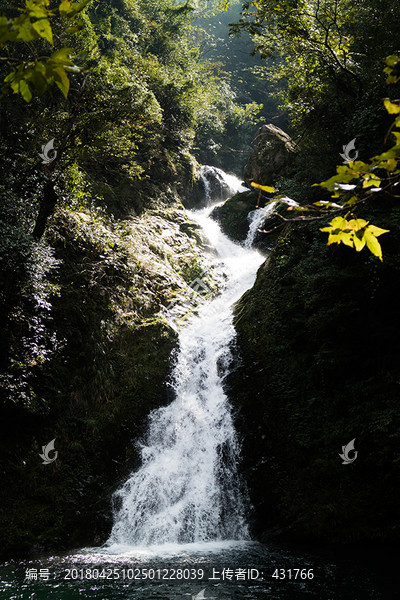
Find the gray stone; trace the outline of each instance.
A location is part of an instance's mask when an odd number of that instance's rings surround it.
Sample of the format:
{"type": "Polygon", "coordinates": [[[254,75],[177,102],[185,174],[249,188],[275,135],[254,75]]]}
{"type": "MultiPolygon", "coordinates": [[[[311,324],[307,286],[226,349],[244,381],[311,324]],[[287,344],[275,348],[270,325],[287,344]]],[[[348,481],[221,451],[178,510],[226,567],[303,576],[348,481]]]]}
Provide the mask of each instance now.
{"type": "Polygon", "coordinates": [[[263,185],[274,185],[277,177],[288,174],[293,162],[297,149],[297,145],[290,136],[278,127],[272,124],[266,124],[260,128],[254,142],[254,146],[244,170],[244,178],[247,183],[254,181],[263,185]]]}

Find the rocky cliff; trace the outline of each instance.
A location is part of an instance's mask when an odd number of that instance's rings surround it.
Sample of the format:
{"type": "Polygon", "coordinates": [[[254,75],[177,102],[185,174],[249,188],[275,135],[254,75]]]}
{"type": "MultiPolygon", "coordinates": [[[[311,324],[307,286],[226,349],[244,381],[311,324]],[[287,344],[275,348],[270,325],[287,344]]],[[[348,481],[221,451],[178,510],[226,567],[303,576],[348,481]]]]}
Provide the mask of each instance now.
{"type": "Polygon", "coordinates": [[[390,232],[382,242],[384,257],[383,264],[366,252],[357,253],[346,247],[327,247],[325,238],[316,224],[298,224],[285,228],[266,262],[260,269],[254,288],[247,292],[236,307],[237,344],[242,363],[229,379],[230,394],[239,412],[238,425],[244,440],[244,464],[255,508],[254,532],[267,536],[275,532],[306,538],[341,541],[398,539],[400,532],[399,506],[397,492],[400,479],[400,407],[400,346],[399,341],[400,209],[394,201],[381,199],[378,207],[367,209],[375,224],[385,227],[390,223],[390,232]],[[354,438],[358,454],[355,463],[344,465],[339,456],[343,447],[354,438]]]}
{"type": "Polygon", "coordinates": [[[246,182],[255,181],[263,185],[274,185],[278,177],[288,175],[293,165],[296,153],[298,149],[296,143],[288,134],[278,127],[270,123],[259,128],[257,135],[253,143],[253,147],[246,165],[244,169],[244,177],[246,182]]]}
{"type": "Polygon", "coordinates": [[[138,462],[138,441],[144,432],[148,415],[151,410],[169,401],[168,376],[177,336],[164,315],[163,308],[185,296],[190,282],[203,271],[204,263],[196,226],[188,220],[179,198],[169,186],[150,189],[140,215],[117,220],[95,207],[64,207],[57,210],[46,238],[53,251],[53,268],[47,271],[43,260],[44,279],[39,284],[50,288],[47,296],[38,288],[36,295],[43,306],[28,308],[22,297],[12,309],[36,320],[35,336],[29,333],[29,321],[4,316],[2,345],[15,353],[6,379],[2,375],[1,422],[2,484],[0,492],[1,519],[0,548],[4,555],[103,543],[110,529],[110,495],[138,462]],[[54,463],[44,465],[39,457],[43,446],[55,438],[58,457],[54,463]]]}

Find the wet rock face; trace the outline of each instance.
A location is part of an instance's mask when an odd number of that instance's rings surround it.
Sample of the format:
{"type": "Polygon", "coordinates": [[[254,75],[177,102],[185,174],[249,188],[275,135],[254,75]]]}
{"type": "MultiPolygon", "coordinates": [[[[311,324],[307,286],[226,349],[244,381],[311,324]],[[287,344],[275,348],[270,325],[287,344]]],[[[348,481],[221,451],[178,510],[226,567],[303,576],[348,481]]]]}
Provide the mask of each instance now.
{"type": "Polygon", "coordinates": [[[264,185],[273,185],[278,176],[287,175],[293,164],[297,147],[295,143],[290,136],[278,127],[272,124],[268,124],[262,126],[259,130],[254,142],[254,146],[244,170],[244,178],[247,183],[255,181],[264,185]]]}
{"type": "Polygon", "coordinates": [[[237,187],[232,187],[229,176],[220,169],[212,166],[204,165],[200,167],[198,179],[192,188],[189,197],[185,197],[185,206],[189,208],[200,208],[208,205],[211,197],[214,202],[224,201],[235,193],[237,187]]]}
{"type": "Polygon", "coordinates": [[[206,198],[212,197],[213,199],[224,200],[228,198],[232,191],[221,170],[215,167],[208,166],[204,166],[201,171],[201,178],[206,198]]]}
{"type": "MultiPolygon", "coordinates": [[[[251,213],[256,209],[258,202],[258,193],[254,191],[249,191],[236,194],[230,198],[223,204],[214,208],[211,216],[220,224],[222,231],[232,239],[238,242],[243,242],[246,238],[249,231],[251,213]]],[[[260,222],[259,229],[256,233],[252,245],[262,251],[267,251],[271,248],[273,243],[282,232],[282,227],[284,224],[277,214],[284,214],[286,210],[286,206],[282,204],[274,205],[273,212],[267,213],[264,220],[260,222]]],[[[265,197],[261,197],[260,202],[261,208],[265,203],[265,197]]]]}
{"type": "Polygon", "coordinates": [[[339,541],[375,539],[397,540],[399,536],[399,509],[396,491],[400,475],[399,462],[392,460],[399,448],[400,345],[398,339],[400,290],[398,283],[400,268],[400,210],[397,204],[382,200],[363,214],[379,227],[390,221],[390,234],[382,240],[384,259],[382,264],[366,252],[357,253],[346,247],[327,247],[318,225],[313,222],[284,227],[267,261],[260,269],[255,284],[236,305],[237,352],[239,367],[228,377],[227,387],[238,418],[237,426],[243,443],[243,465],[255,509],[257,534],[285,527],[287,535],[339,541]],[[342,447],[354,438],[359,455],[354,467],[344,466],[339,456],[342,447]]]}
{"type": "Polygon", "coordinates": [[[230,198],[221,206],[217,206],[212,213],[212,217],[218,221],[224,233],[234,240],[240,242],[245,241],[249,228],[248,213],[255,209],[257,202],[257,194],[252,191],[236,194],[230,198]]]}

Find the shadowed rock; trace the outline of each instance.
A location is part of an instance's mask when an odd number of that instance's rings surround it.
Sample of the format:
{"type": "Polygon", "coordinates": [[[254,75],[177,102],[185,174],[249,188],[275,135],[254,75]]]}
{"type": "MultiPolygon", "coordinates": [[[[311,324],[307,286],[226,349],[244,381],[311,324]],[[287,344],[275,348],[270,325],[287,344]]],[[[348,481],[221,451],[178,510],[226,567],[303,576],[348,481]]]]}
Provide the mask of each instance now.
{"type": "Polygon", "coordinates": [[[255,181],[264,185],[273,185],[279,176],[287,175],[293,164],[294,157],[297,150],[297,145],[288,134],[278,127],[272,124],[268,124],[262,126],[259,130],[257,136],[254,141],[254,146],[244,170],[244,178],[247,183],[255,181]]]}

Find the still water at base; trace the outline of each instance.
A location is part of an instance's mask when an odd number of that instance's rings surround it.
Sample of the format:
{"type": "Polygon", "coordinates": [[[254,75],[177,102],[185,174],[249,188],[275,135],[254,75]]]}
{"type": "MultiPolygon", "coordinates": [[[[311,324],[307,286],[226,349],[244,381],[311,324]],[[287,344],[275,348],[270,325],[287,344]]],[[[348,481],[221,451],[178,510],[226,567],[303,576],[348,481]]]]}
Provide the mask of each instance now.
{"type": "Polygon", "coordinates": [[[208,543],[151,547],[108,547],[104,549],[85,549],[76,554],[43,558],[26,561],[12,561],[0,567],[0,600],[76,600],[80,599],[101,600],[236,600],[252,599],[291,600],[313,598],[320,600],[388,600],[396,597],[389,578],[395,566],[390,564],[390,558],[379,555],[379,562],[368,553],[361,557],[359,551],[351,555],[321,556],[309,551],[296,551],[253,542],[212,542],[208,543]],[[38,579],[28,579],[29,573],[37,574],[38,579]]]}

